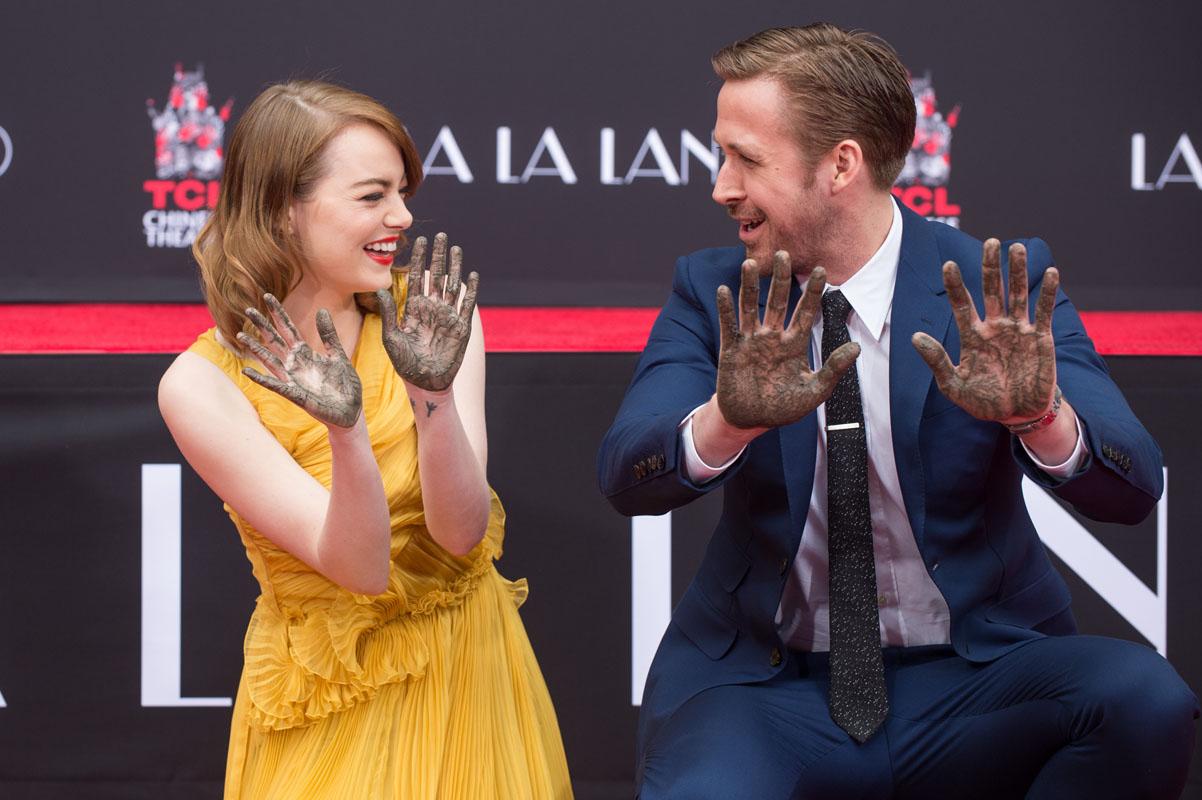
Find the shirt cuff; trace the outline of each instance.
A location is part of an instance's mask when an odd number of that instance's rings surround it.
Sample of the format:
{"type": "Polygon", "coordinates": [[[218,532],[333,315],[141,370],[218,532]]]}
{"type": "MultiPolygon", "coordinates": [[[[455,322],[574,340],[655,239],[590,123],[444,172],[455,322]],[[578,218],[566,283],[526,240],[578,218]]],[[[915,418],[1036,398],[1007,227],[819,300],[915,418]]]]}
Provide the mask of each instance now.
{"type": "Polygon", "coordinates": [[[743,448],[724,464],[717,467],[710,466],[703,461],[697,452],[694,441],[692,429],[692,417],[704,406],[698,406],[683,419],[679,427],[683,449],[685,473],[688,479],[694,483],[699,485],[707,482],[720,475],[736,462],[746,448],[743,448]]]}
{"type": "Polygon", "coordinates": [[[1074,475],[1078,470],[1086,454],[1086,449],[1084,441],[1082,427],[1078,418],[1074,420],[1077,430],[1077,439],[1075,447],[1072,453],[1063,463],[1054,466],[1044,465],[1020,438],[1020,443],[1035,466],[1051,477],[1061,479],[1066,479],[1074,475]]]}

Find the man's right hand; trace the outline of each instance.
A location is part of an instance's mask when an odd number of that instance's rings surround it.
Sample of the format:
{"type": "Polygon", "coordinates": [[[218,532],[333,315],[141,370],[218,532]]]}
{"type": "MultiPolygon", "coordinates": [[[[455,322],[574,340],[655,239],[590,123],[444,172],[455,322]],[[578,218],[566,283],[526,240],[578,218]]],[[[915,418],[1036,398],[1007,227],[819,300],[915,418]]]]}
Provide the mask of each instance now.
{"type": "Polygon", "coordinates": [[[739,296],[739,316],[736,320],[730,288],[719,286],[717,293],[721,340],[718,365],[716,398],[721,415],[728,424],[743,429],[767,429],[791,424],[811,413],[832,394],[843,373],[852,366],[861,349],[852,341],[836,349],[816,373],[809,365],[809,350],[812,324],[820,309],[826,274],[820,266],[812,270],[803,295],[787,328],[785,322],[792,270],[788,253],[781,251],[774,254],[772,276],[762,323],[759,318],[759,266],[750,258],[743,263],[739,296]]]}

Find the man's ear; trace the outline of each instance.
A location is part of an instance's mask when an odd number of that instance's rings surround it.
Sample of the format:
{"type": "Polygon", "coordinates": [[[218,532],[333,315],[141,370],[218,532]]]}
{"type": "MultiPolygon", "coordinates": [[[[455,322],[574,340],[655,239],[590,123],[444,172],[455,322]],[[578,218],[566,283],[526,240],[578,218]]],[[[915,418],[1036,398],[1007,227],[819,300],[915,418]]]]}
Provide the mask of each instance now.
{"type": "Polygon", "coordinates": [[[854,139],[845,139],[836,144],[832,151],[834,171],[834,178],[832,184],[832,193],[837,193],[853,185],[867,168],[861,147],[854,139]]]}

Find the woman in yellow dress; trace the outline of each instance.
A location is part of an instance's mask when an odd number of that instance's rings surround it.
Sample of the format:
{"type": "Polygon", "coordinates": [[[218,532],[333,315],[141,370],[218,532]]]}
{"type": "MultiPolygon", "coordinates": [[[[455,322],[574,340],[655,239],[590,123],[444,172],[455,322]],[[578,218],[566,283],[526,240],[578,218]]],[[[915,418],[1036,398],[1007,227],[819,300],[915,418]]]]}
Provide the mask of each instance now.
{"type": "Polygon", "coordinates": [[[159,385],[159,407],[185,458],[227,505],[261,589],[245,638],[245,665],[234,708],[225,789],[226,800],[322,798],[373,800],[571,797],[571,789],[555,714],[517,610],[527,594],[525,583],[504,580],[492,564],[502,551],[504,512],[487,483],[483,339],[475,306],[477,275],[461,278],[462,253],[438,234],[427,265],[425,239],[416,240],[408,269],[394,270],[393,259],[413,219],[405,204],[421,181],[421,160],[397,117],[368,97],[319,81],[271,86],[250,105],[232,134],[219,203],[194,248],[215,325],[173,363],[159,385]]]}

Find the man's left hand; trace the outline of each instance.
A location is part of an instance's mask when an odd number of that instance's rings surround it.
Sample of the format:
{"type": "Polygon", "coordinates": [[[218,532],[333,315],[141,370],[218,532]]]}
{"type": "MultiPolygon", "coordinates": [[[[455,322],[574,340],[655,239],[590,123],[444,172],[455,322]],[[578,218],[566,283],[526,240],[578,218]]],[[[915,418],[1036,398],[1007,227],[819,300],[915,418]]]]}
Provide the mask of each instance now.
{"type": "Polygon", "coordinates": [[[1023,244],[1012,244],[1009,250],[1009,310],[1002,289],[999,240],[991,239],[984,243],[982,273],[985,316],[981,320],[957,265],[950,261],[943,265],[943,279],[953,310],[961,341],[960,364],[954,366],[942,345],[926,333],[915,333],[911,341],[934,374],[940,390],[959,407],[979,419],[1017,425],[1040,417],[1051,408],[1056,381],[1055,347],[1051,331],[1051,319],[1059,282],[1058,270],[1050,266],[1044,273],[1033,324],[1028,315],[1027,254],[1023,244]]]}

